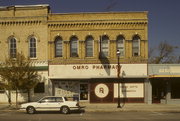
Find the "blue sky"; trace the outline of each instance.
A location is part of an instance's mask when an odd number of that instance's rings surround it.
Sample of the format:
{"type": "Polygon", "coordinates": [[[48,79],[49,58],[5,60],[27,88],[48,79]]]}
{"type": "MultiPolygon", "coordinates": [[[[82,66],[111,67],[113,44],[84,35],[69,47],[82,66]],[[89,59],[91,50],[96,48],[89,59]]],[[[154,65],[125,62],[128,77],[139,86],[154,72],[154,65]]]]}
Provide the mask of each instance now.
{"type": "MultiPolygon", "coordinates": [[[[22,5],[44,4],[49,4],[53,13],[59,13],[80,12],[100,12],[117,11],[121,12],[122,11],[148,11],[149,25],[148,39],[149,43],[149,47],[152,48],[158,45],[159,42],[166,41],[169,43],[180,47],[180,13],[179,15],[180,9],[180,0],[0,0],[0,6],[22,5]]],[[[179,50],[175,53],[179,53],[180,48],[179,50]]]]}

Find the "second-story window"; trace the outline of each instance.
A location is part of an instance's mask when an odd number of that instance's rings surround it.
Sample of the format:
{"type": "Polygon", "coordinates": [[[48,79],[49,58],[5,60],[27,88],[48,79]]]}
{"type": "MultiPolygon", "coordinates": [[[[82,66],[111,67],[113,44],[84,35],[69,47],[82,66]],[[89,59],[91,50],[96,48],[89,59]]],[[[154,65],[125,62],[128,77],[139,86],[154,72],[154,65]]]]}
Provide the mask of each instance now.
{"type": "Polygon", "coordinates": [[[88,36],[87,38],[86,36],[85,45],[86,53],[86,57],[93,57],[93,37],[92,36],[88,36]]]}
{"type": "Polygon", "coordinates": [[[55,44],[54,42],[55,46],[55,57],[62,57],[62,56],[63,42],[61,36],[60,38],[59,36],[55,38],[55,44]]]}
{"type": "Polygon", "coordinates": [[[132,53],[133,55],[131,56],[139,56],[140,54],[140,37],[136,35],[136,36],[133,37],[132,44],[132,53]]]}
{"type": "Polygon", "coordinates": [[[123,36],[119,35],[121,36],[118,36],[116,41],[117,49],[118,50],[120,51],[120,56],[123,57],[125,52],[124,51],[124,40],[125,40],[123,36]]]}
{"type": "Polygon", "coordinates": [[[109,56],[109,37],[105,35],[106,36],[102,36],[101,38],[100,45],[100,57],[104,58],[109,56]]]}
{"type": "Polygon", "coordinates": [[[70,57],[78,57],[78,38],[74,36],[72,38],[71,36],[70,43],[70,57]]]}
{"type": "Polygon", "coordinates": [[[37,52],[36,45],[36,38],[32,36],[29,40],[29,54],[30,58],[36,58],[37,56],[36,50],[37,52]]]}
{"type": "Polygon", "coordinates": [[[16,58],[16,53],[17,49],[16,40],[13,36],[11,39],[10,37],[9,44],[9,54],[11,58],[16,58]]]}

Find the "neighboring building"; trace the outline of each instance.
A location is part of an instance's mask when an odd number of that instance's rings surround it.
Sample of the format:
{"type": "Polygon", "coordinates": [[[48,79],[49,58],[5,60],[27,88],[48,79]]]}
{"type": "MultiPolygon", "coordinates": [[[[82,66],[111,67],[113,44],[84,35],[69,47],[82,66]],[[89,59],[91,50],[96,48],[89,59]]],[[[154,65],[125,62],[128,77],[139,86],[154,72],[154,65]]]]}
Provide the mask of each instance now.
{"type": "MultiPolygon", "coordinates": [[[[3,62],[5,58],[11,56],[15,58],[17,52],[23,52],[25,55],[30,57],[36,64],[40,74],[42,75],[42,80],[32,92],[32,96],[34,100],[44,95],[69,96],[78,98],[81,101],[92,102],[117,102],[118,94],[118,84],[120,84],[122,88],[120,92],[121,101],[148,103],[150,99],[149,98],[148,88],[151,86],[147,78],[148,77],[147,73],[148,45],[148,21],[147,12],[115,12],[93,13],[70,13],[58,14],[50,13],[50,9],[48,5],[32,5],[28,6],[20,6],[0,7],[0,61],[3,62]],[[121,53],[120,58],[121,71],[119,79],[117,76],[117,67],[118,59],[116,53],[118,49],[121,53]]],[[[5,96],[5,94],[1,92],[0,97],[5,96]]],[[[23,101],[26,99],[20,99],[23,101]]]]}
{"type": "MultiPolygon", "coordinates": [[[[48,16],[49,6],[47,5],[32,5],[28,6],[16,6],[0,7],[0,62],[6,61],[5,60],[5,59],[11,56],[11,57],[16,58],[16,53],[19,52],[23,52],[24,55],[30,57],[34,62],[39,70],[40,75],[41,73],[42,79],[40,82],[34,90],[32,90],[32,99],[35,100],[38,98],[42,97],[43,95],[47,95],[51,94],[52,91],[47,88],[49,83],[50,83],[48,79],[48,51],[47,40],[48,36],[47,32],[48,28],[47,26],[48,16]]],[[[0,102],[7,102],[8,100],[7,96],[4,91],[1,91],[0,96],[0,102]]],[[[22,101],[26,100],[26,94],[20,94],[18,98],[22,101]]],[[[16,93],[12,92],[12,100],[14,103],[15,99],[15,94],[16,93]]]]}
{"type": "Polygon", "coordinates": [[[155,103],[173,104],[177,104],[178,102],[180,105],[180,92],[179,94],[180,88],[180,65],[178,64],[149,64],[148,69],[150,79],[151,83],[151,88],[153,88],[149,90],[149,94],[150,92],[152,95],[152,102],[155,103]]]}

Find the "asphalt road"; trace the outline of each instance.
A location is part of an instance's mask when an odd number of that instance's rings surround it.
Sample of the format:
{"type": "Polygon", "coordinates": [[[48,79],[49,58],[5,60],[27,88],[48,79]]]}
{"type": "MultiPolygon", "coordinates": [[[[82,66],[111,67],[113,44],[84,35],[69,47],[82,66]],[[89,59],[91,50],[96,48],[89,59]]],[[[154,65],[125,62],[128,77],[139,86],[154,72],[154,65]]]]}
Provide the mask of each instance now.
{"type": "Polygon", "coordinates": [[[106,112],[97,112],[89,113],[91,112],[83,113],[74,113],[66,115],[62,114],[61,114],[58,112],[42,112],[35,114],[30,115],[22,112],[12,111],[10,112],[0,112],[0,121],[180,121],[180,113],[178,113],[172,112],[174,113],[168,112],[170,113],[164,112],[110,112],[112,113],[106,112]]]}

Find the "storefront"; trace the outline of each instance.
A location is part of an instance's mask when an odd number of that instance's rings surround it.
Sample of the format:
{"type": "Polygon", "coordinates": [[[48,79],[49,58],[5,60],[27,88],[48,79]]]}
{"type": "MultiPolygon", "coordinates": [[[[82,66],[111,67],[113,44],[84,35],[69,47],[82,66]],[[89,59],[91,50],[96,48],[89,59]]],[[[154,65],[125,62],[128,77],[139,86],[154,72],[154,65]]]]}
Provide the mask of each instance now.
{"type": "Polygon", "coordinates": [[[49,77],[52,82],[53,86],[53,94],[57,96],[61,96],[74,97],[74,99],[77,99],[81,101],[84,101],[92,103],[108,103],[117,102],[118,96],[119,95],[121,99],[121,102],[136,102],[143,103],[144,101],[145,95],[144,91],[145,89],[144,80],[146,79],[147,75],[147,64],[122,64],[120,78],[117,78],[117,65],[115,64],[89,64],[55,65],[51,65],[50,63],[49,68],[49,77]],[[118,86],[120,87],[118,91],[118,86]]]}
{"type": "Polygon", "coordinates": [[[180,103],[180,93],[179,95],[180,87],[180,69],[180,65],[178,64],[149,64],[149,75],[152,86],[152,102],[155,103],[173,104],[180,103]]]}

